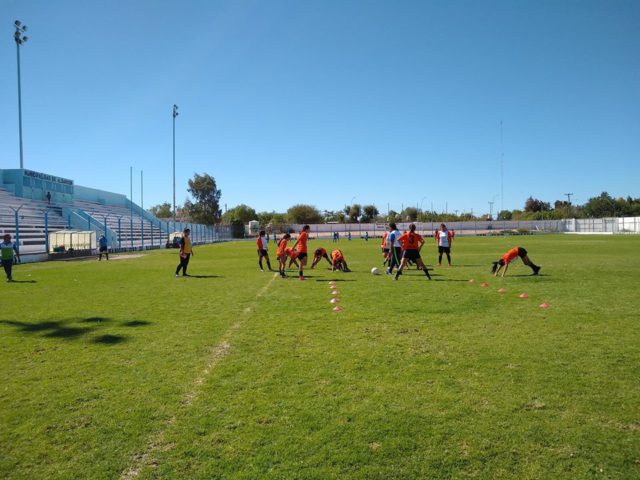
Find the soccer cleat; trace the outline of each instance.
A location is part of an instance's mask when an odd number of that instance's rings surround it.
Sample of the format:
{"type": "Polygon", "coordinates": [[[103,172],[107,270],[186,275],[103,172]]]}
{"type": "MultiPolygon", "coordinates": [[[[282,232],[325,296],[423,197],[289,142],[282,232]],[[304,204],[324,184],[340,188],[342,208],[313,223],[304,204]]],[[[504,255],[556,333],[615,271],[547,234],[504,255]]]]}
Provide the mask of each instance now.
{"type": "Polygon", "coordinates": [[[261,267],[260,270],[261,272],[265,272],[264,271],[261,267]]]}
{"type": "Polygon", "coordinates": [[[304,281],[305,279],[305,277],[304,276],[300,276],[299,279],[300,281],[304,281]]]}
{"type": "Polygon", "coordinates": [[[537,266],[535,268],[534,266],[534,271],[533,275],[538,275],[539,271],[540,271],[541,267],[537,266]]]}
{"type": "Polygon", "coordinates": [[[178,278],[179,276],[179,274],[175,274],[175,278],[178,278]]]}

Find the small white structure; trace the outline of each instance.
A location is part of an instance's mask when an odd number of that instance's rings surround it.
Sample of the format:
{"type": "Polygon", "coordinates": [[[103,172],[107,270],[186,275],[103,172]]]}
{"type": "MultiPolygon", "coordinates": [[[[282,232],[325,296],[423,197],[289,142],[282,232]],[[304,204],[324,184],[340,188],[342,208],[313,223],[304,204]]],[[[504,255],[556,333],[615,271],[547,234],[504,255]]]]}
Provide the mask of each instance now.
{"type": "Polygon", "coordinates": [[[54,232],[49,234],[49,253],[60,252],[65,252],[71,249],[76,250],[92,250],[96,249],[96,231],[65,230],[54,232]]]}
{"type": "Polygon", "coordinates": [[[252,220],[251,222],[250,220],[246,227],[245,232],[248,236],[253,236],[258,234],[259,233],[260,225],[258,221],[256,220],[252,220]]]}

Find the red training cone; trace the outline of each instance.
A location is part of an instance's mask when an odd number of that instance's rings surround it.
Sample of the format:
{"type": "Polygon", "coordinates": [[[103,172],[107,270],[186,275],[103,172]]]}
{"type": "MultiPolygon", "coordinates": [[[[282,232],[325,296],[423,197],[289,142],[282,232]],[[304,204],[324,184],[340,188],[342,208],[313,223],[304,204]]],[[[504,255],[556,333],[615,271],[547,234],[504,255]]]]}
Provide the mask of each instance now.
{"type": "Polygon", "coordinates": [[[525,293],[522,293],[518,296],[523,299],[529,298],[529,295],[525,293]]]}

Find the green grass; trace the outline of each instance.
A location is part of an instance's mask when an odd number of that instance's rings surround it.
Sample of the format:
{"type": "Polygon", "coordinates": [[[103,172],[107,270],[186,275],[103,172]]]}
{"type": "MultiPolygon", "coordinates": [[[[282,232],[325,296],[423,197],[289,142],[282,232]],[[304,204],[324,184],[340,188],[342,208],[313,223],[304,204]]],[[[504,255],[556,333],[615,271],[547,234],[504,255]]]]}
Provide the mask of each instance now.
{"type": "MultiPolygon", "coordinates": [[[[322,266],[302,282],[258,272],[253,242],[223,244],[197,248],[189,272],[205,278],[172,278],[177,261],[176,251],[156,251],[128,260],[60,262],[17,266],[14,278],[35,283],[3,284],[0,326],[0,478],[168,478],[183,479],[240,478],[386,479],[397,478],[640,478],[640,297],[640,237],[539,236],[535,237],[459,238],[453,246],[454,268],[436,268],[432,283],[413,269],[394,283],[388,276],[371,276],[369,269],[380,264],[378,241],[340,241],[353,273],[335,275],[322,266]],[[509,276],[499,280],[489,275],[490,262],[516,243],[526,247],[544,275],[533,278],[520,262],[509,269],[509,276]],[[337,279],[343,312],[333,313],[327,281],[337,279]]],[[[428,242],[426,263],[433,265],[435,248],[428,242]]]]}

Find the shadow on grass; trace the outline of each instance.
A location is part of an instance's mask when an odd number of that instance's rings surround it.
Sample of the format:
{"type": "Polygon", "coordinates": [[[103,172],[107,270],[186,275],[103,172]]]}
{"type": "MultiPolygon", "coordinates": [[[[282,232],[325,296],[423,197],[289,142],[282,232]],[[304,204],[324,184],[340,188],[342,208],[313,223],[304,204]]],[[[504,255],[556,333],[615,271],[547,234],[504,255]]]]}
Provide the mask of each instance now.
{"type": "MultiPolygon", "coordinates": [[[[319,282],[354,282],[357,280],[349,279],[342,279],[335,278],[331,279],[317,279],[314,281],[319,282]]],[[[312,278],[310,277],[304,276],[306,277],[304,278],[312,278]]]]}
{"type": "MultiPolygon", "coordinates": [[[[464,279],[434,279],[434,281],[441,282],[468,282],[468,280],[464,279]]],[[[432,277],[434,276],[433,274],[432,277]]]]}
{"type": "Polygon", "coordinates": [[[35,280],[12,280],[12,281],[8,283],[16,283],[23,284],[21,283],[28,284],[34,284],[38,282],[35,280]]]}
{"type": "Polygon", "coordinates": [[[134,320],[122,323],[123,326],[133,327],[150,325],[152,323],[151,322],[139,320],[134,320]]]}
{"type": "Polygon", "coordinates": [[[213,275],[187,275],[186,278],[207,279],[210,278],[224,278],[223,276],[213,275]]]}
{"type": "Polygon", "coordinates": [[[99,344],[112,345],[122,343],[127,341],[127,337],[120,335],[115,335],[108,334],[102,335],[97,337],[93,339],[93,343],[99,344]]]}
{"type": "MultiPolygon", "coordinates": [[[[0,324],[8,325],[14,328],[19,332],[26,334],[38,335],[44,338],[54,339],[73,340],[82,338],[95,332],[102,328],[106,323],[112,320],[104,317],[88,317],[78,319],[78,318],[58,320],[50,320],[34,323],[12,320],[0,320],[0,324]],[[72,324],[91,324],[84,326],[76,326],[72,324]]],[[[99,344],[112,345],[124,342],[128,340],[127,336],[112,334],[102,334],[90,340],[94,343],[99,344]]],[[[123,323],[122,325],[135,327],[149,325],[150,322],[137,320],[134,320],[123,323]]]]}
{"type": "Polygon", "coordinates": [[[515,277],[549,277],[553,275],[548,274],[540,274],[536,275],[532,274],[517,274],[515,275],[505,275],[505,279],[507,277],[517,278],[515,277]]]}

